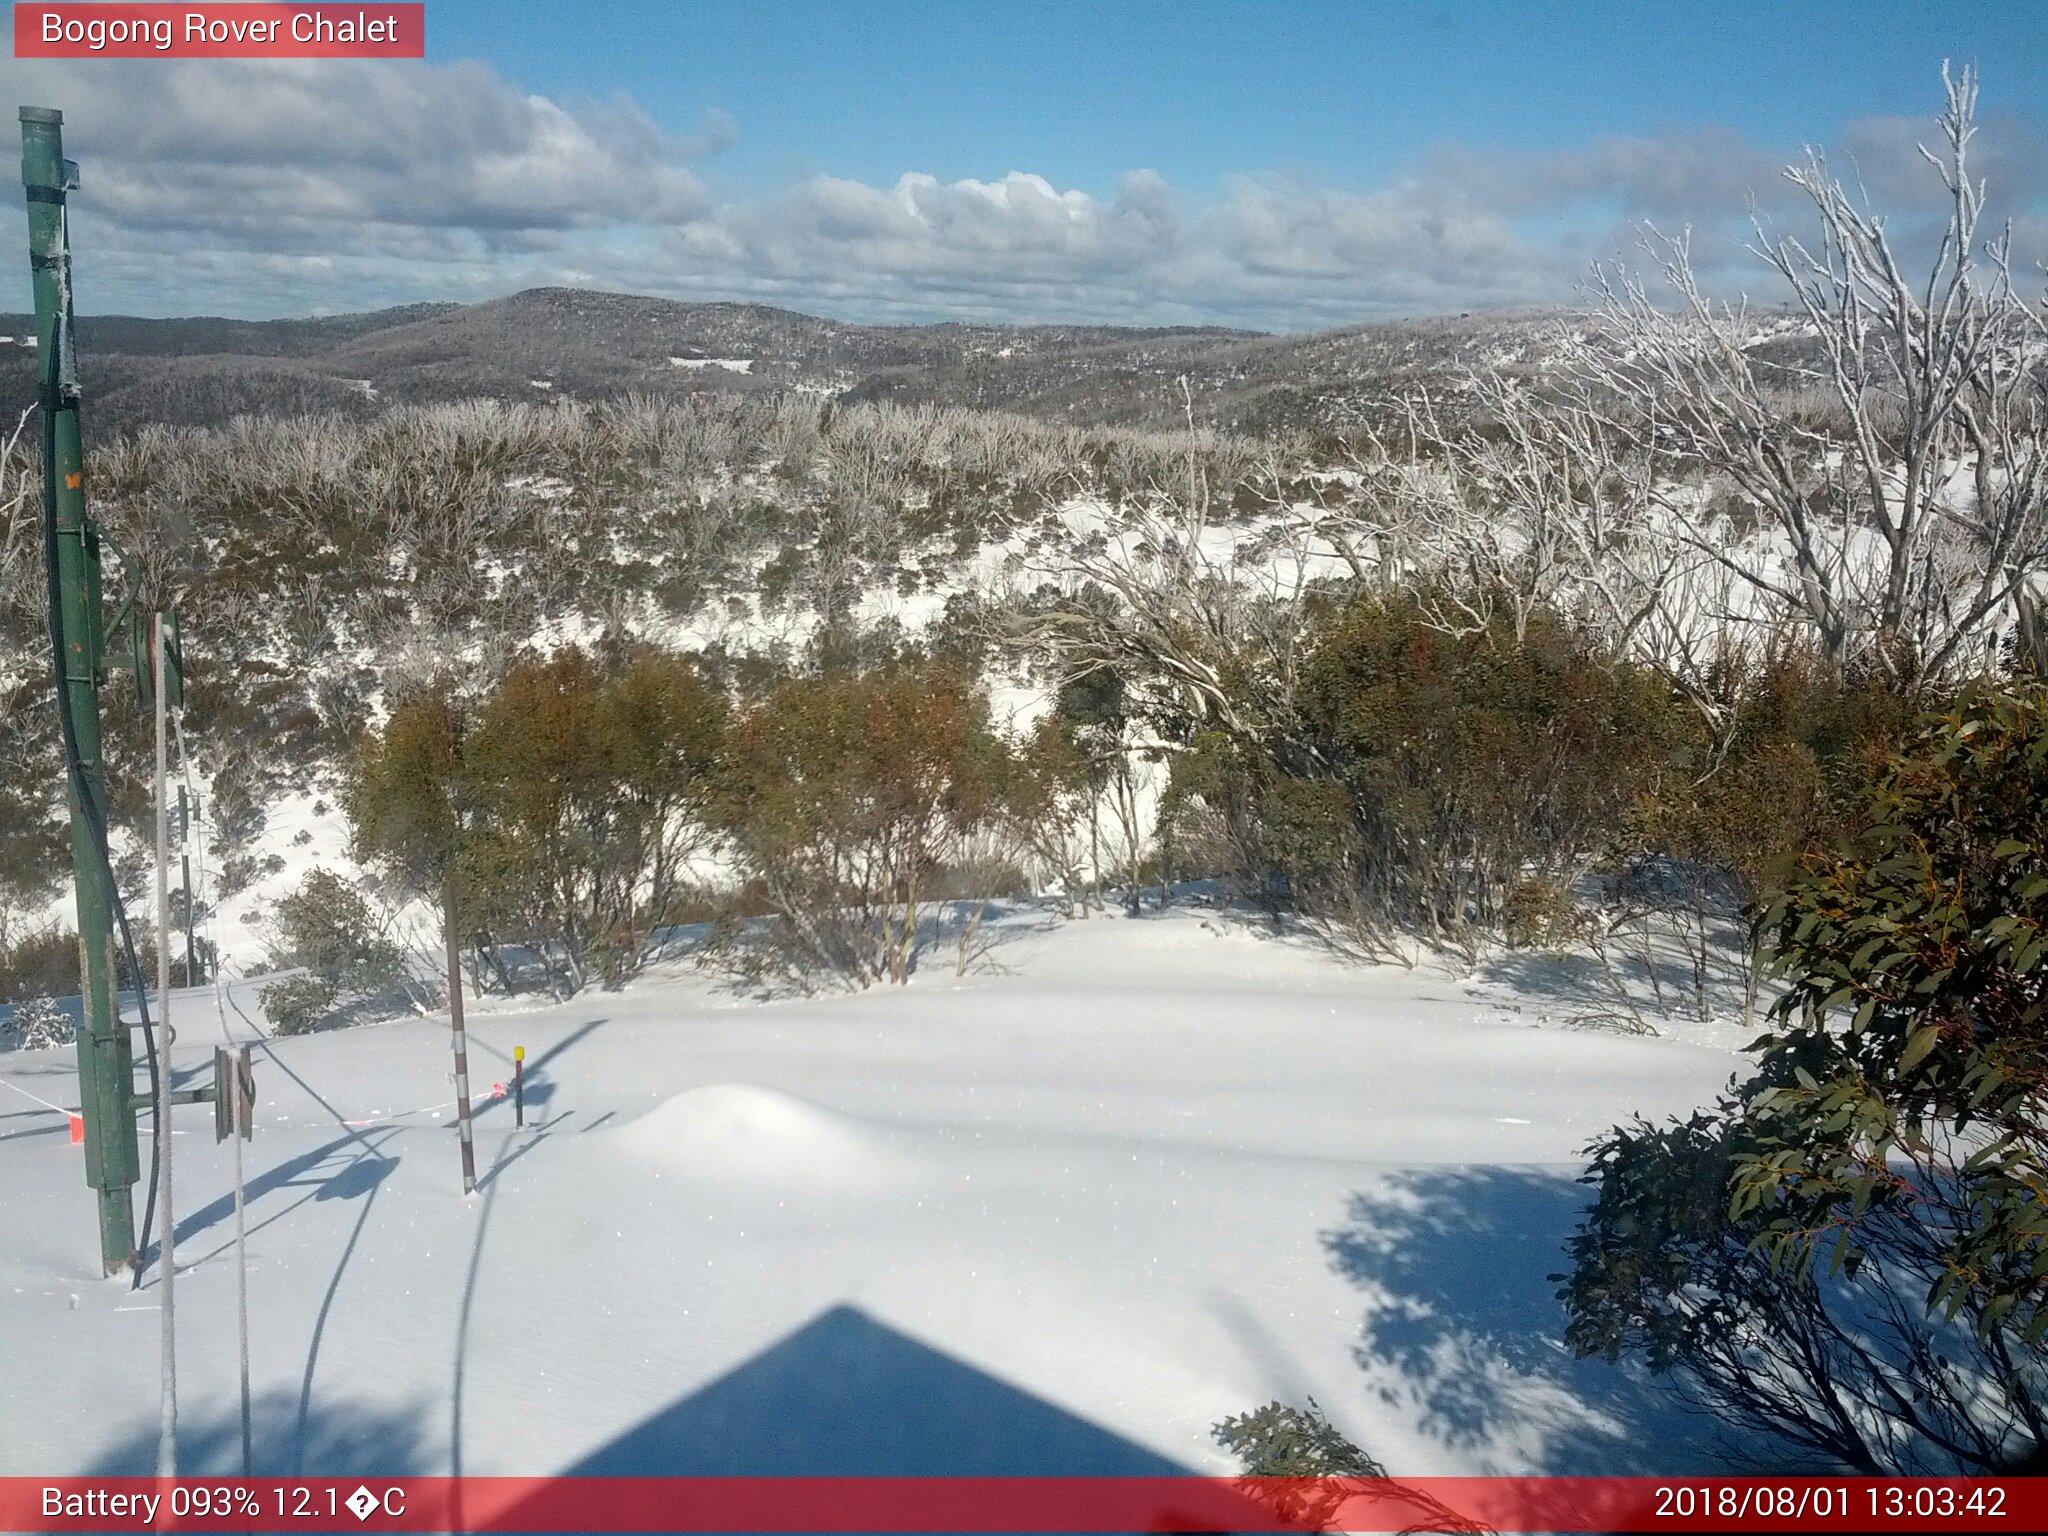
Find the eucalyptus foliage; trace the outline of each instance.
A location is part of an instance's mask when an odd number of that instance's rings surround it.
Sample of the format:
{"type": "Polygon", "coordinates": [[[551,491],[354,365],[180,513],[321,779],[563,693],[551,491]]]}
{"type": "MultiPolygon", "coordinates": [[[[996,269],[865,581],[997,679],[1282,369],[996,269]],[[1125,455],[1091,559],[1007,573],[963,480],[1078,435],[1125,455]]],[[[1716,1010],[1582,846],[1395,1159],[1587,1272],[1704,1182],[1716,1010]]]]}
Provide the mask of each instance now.
{"type": "Polygon", "coordinates": [[[1578,1353],[1639,1357],[1688,1378],[1732,1418],[1868,1472],[1997,1468],[2048,1439],[2048,1174],[2048,690],[2030,683],[1967,693],[1877,783],[1861,831],[1834,850],[1809,852],[1758,919],[1785,985],[1769,1032],[1753,1045],[1759,1070],[1709,1112],[1659,1128],[1640,1122],[1613,1130],[1593,1148],[1597,1202],[1572,1243],[1573,1269],[1562,1292],[1578,1353]]]}

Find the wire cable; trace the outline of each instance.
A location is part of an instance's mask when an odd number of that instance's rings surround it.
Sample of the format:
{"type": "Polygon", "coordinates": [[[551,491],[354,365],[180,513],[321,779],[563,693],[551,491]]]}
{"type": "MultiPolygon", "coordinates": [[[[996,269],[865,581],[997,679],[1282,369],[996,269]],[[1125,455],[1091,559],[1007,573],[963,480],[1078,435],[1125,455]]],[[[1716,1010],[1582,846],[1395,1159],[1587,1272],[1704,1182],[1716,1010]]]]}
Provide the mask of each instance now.
{"type": "MultiPolygon", "coordinates": [[[[248,1302],[248,1271],[245,1170],[240,1125],[230,1131],[233,1147],[237,1318],[242,1475],[253,1476],[252,1384],[248,1302]]],[[[198,880],[186,893],[188,924],[192,917],[191,906],[208,887],[203,841],[193,835],[193,822],[199,818],[200,802],[182,724],[183,704],[170,715],[181,777],[189,810],[180,825],[181,846],[188,857],[196,855],[198,880]]],[[[217,1016],[224,1043],[232,1054],[238,1047],[225,1015],[222,990],[220,950],[213,935],[211,902],[206,904],[204,920],[207,940],[213,949],[213,988],[217,1016]]],[[[188,946],[187,985],[193,985],[191,957],[188,946]]]]}

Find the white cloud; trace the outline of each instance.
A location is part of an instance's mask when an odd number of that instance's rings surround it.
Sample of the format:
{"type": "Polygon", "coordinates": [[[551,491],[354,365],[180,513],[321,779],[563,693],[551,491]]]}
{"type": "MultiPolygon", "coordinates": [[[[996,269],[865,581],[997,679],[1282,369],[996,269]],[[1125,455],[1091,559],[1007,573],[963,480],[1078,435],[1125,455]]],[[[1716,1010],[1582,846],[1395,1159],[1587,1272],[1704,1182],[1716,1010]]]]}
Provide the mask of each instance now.
{"type": "MultiPolygon", "coordinates": [[[[1102,192],[1060,186],[1028,170],[948,182],[912,168],[884,186],[819,174],[767,193],[714,195],[693,167],[737,138],[733,116],[713,108],[690,134],[667,134],[629,99],[573,107],[516,89],[484,64],[361,61],[0,63],[15,100],[63,106],[69,152],[86,166],[77,208],[81,293],[89,308],[157,312],[301,313],[429,298],[472,299],[540,283],[579,282],[694,298],[750,298],[857,318],[1214,321],[1282,328],[1337,324],[1378,314],[1568,301],[1591,261],[1626,246],[1633,220],[1696,226],[1696,247],[1725,288],[1755,277],[1739,249],[1752,204],[1768,218],[1797,220],[1797,198],[1778,173],[1796,147],[1768,148],[1711,125],[1535,152],[1442,145],[1385,186],[1346,189],[1299,176],[1233,175],[1199,199],[1142,169],[1102,192]]],[[[1859,175],[1912,238],[1935,212],[1939,184],[1913,148],[1932,123],[1874,117],[1845,127],[1834,163],[1859,175]]],[[[1978,145],[1981,167],[2026,202],[2040,192],[2041,133],[2025,119],[1986,119],[1978,145]]]]}
{"type": "Polygon", "coordinates": [[[628,101],[572,111],[545,97],[518,92],[484,65],[370,61],[296,61],[256,66],[243,61],[7,63],[0,70],[12,99],[63,107],[67,153],[85,166],[85,184],[74,204],[81,234],[130,253],[158,255],[165,304],[175,305],[182,259],[207,252],[292,253],[438,263],[533,247],[545,235],[631,223],[686,220],[709,210],[706,191],[683,160],[732,137],[730,117],[710,116],[696,144],[674,142],[628,101]]]}

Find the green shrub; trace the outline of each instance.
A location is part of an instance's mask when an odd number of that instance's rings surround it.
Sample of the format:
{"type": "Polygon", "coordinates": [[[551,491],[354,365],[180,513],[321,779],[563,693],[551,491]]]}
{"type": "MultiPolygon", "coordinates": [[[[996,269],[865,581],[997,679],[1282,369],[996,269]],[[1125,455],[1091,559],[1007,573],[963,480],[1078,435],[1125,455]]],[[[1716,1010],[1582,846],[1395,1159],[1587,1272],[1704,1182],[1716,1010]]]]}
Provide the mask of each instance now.
{"type": "Polygon", "coordinates": [[[1665,795],[1642,800],[1630,835],[1642,847],[1726,876],[1743,901],[1756,901],[1781,887],[1800,855],[1851,837],[1889,760],[1909,743],[1921,709],[1882,674],[1845,676],[1806,650],[1790,650],[1769,658],[1761,667],[1723,679],[1724,723],[1712,733],[1703,720],[1682,720],[1675,760],[1683,772],[1665,795]]]}
{"type": "Polygon", "coordinates": [[[339,989],[329,980],[305,974],[265,986],[259,993],[259,1001],[275,1032],[280,1035],[293,1035],[310,1032],[333,1011],[340,997],[339,989]]]}
{"type": "Polygon", "coordinates": [[[79,993],[81,960],[78,936],[73,932],[53,929],[27,937],[0,953],[0,1000],[19,1001],[37,997],[67,996],[79,993]]]}
{"type": "Polygon", "coordinates": [[[690,861],[707,841],[706,809],[725,712],[724,699],[690,660],[649,646],[607,663],[575,646],[548,657],[524,657],[472,708],[459,707],[448,684],[402,701],[384,728],[359,744],[344,799],[359,856],[384,868],[405,891],[439,902],[454,894],[461,932],[487,950],[509,942],[539,949],[559,990],[575,991],[593,964],[608,985],[623,981],[644,963],[655,927],[688,885],[690,861]]]}
{"type": "Polygon", "coordinates": [[[274,917],[277,939],[271,959],[280,968],[301,968],[305,974],[272,984],[261,993],[264,1008],[284,1034],[311,1029],[344,1001],[370,996],[404,983],[404,952],[384,935],[383,925],[358,887],[327,870],[310,871],[297,888],[278,900],[274,917]]]}
{"type": "Polygon", "coordinates": [[[1534,612],[1517,631],[1504,617],[1457,632],[1437,622],[1426,593],[1390,590],[1320,615],[1299,676],[1294,718],[1263,743],[1210,734],[1196,739],[1175,763],[1168,805],[1199,798],[1231,829],[1247,874],[1308,912],[1343,912],[1366,928],[1418,927],[1436,940],[1464,943],[1507,922],[1510,895],[1532,878],[1565,890],[1609,851],[1641,800],[1654,799],[1677,769],[1683,717],[1667,684],[1655,672],[1611,656],[1556,616],[1534,612]]]}
{"type": "Polygon", "coordinates": [[[757,881],[775,905],[780,931],[792,954],[863,985],[907,981],[917,962],[921,908],[931,898],[933,882],[967,836],[997,820],[1012,767],[1005,746],[989,727],[986,700],[978,689],[943,667],[924,665],[874,674],[788,679],[740,711],[727,734],[716,817],[746,879],[757,881]]]}
{"type": "Polygon", "coordinates": [[[1261,1478],[1385,1477],[1383,1465],[1336,1430],[1312,1399],[1306,1411],[1275,1400],[1251,1412],[1224,1419],[1211,1430],[1214,1439],[1240,1461],[1246,1476],[1261,1478]]]}
{"type": "Polygon", "coordinates": [[[1212,1436],[1241,1463],[1246,1480],[1241,1487],[1295,1530],[1374,1529],[1467,1533],[1478,1536],[1492,1528],[1459,1514],[1424,1491],[1389,1480],[1384,1466],[1334,1428],[1312,1398],[1305,1410],[1276,1400],[1253,1411],[1225,1419],[1212,1428],[1212,1436]]]}
{"type": "Polygon", "coordinates": [[[1572,893],[1555,880],[1528,878],[1516,883],[1509,893],[1504,912],[1504,929],[1508,943],[1518,948],[1556,948],[1570,944],[1575,936],[1573,920],[1575,905],[1572,893]]]}
{"type": "Polygon", "coordinates": [[[1772,1031],[1755,1044],[1760,1070],[1710,1111],[1661,1128],[1640,1122],[1613,1130],[1594,1146],[1595,1206],[1574,1239],[1564,1289],[1569,1341],[1580,1354],[1633,1355],[1690,1379],[1724,1416],[1871,1474],[1998,1469],[2044,1440],[2048,1411],[2038,1360],[2048,1320],[2048,691],[2033,684],[1971,693],[1882,775],[1857,830],[1840,848],[1810,851],[1761,918],[1787,982],[1772,1031]]]}

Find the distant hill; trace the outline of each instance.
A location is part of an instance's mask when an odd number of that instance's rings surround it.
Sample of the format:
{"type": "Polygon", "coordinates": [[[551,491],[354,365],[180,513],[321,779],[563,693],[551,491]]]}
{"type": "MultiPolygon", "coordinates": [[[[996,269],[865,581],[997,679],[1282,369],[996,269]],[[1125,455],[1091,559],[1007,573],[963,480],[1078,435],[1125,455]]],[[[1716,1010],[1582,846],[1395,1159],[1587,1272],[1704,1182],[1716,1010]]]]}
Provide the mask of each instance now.
{"type": "MultiPolygon", "coordinates": [[[[1365,415],[1383,415],[1389,396],[1418,388],[1443,389],[1468,362],[1540,373],[1562,328],[1579,323],[1568,311],[1511,311],[1380,322],[1317,333],[1279,336],[1214,327],[858,325],[750,303],[693,303],[577,289],[542,288],[472,305],[422,304],[351,315],[269,321],[81,317],[79,329],[89,431],[113,434],[148,423],[211,424],[239,414],[373,414],[393,404],[484,396],[508,400],[790,389],[827,397],[1016,411],[1074,424],[1173,427],[1185,418],[1179,379],[1186,378],[1202,422],[1249,433],[1341,429],[1365,415]]],[[[35,397],[31,318],[0,314],[0,410],[10,420],[35,397]]]]}
{"type": "MultiPolygon", "coordinates": [[[[157,319],[120,316],[82,316],[78,318],[79,342],[84,351],[143,356],[240,355],[270,357],[304,357],[371,332],[410,323],[460,307],[452,304],[417,304],[363,313],[301,319],[254,321],[207,317],[157,319]]],[[[0,332],[18,336],[34,334],[33,316],[0,313],[0,332]]]]}
{"type": "Polygon", "coordinates": [[[1464,363],[1541,369],[1558,331],[1574,322],[1566,311],[1494,312],[1374,323],[1323,332],[1278,336],[1247,333],[1116,338],[1056,355],[984,355],[947,365],[880,369],[849,390],[849,398],[944,402],[1013,410],[1086,424],[1170,425],[1185,418],[1179,379],[1186,377],[1196,414],[1206,423],[1250,433],[1342,428],[1404,390],[1446,386],[1464,363]]]}
{"type": "MultiPolygon", "coordinates": [[[[906,379],[928,372],[939,382],[906,393],[932,399],[949,393],[944,381],[987,362],[1015,364],[1016,405],[1029,410],[1036,362],[1103,351],[1122,359],[1240,341],[1257,334],[1226,329],[967,325],[863,326],[752,304],[686,302],[553,287],[471,305],[422,304],[355,315],[264,321],[194,318],[80,317],[79,342],[92,431],[116,432],[151,422],[202,424],[249,412],[372,411],[386,404],[484,396],[511,399],[793,388],[835,397],[883,374],[877,393],[906,392],[906,379]]],[[[0,409],[18,413],[34,396],[33,318],[15,313],[0,318],[0,409]]]]}
{"type": "Polygon", "coordinates": [[[363,333],[319,355],[321,369],[374,378],[380,392],[406,394],[417,384],[438,395],[444,384],[471,377],[497,391],[533,390],[537,380],[574,393],[614,393],[631,389],[807,387],[836,394],[878,369],[947,367],[983,355],[1057,356],[1116,340],[1191,337],[1214,341],[1248,334],[1221,330],[1122,330],[1104,327],[860,326],[752,304],[682,302],[569,289],[539,289],[363,333]]]}

